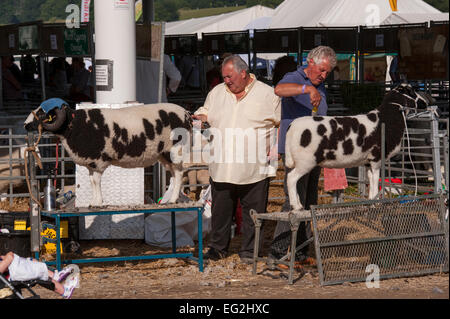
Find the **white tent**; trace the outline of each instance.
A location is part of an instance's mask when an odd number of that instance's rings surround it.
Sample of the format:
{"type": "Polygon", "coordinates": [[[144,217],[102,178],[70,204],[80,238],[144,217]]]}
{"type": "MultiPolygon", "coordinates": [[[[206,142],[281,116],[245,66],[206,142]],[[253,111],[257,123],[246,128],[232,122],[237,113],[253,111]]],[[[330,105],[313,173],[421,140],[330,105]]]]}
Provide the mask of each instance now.
{"type": "Polygon", "coordinates": [[[449,21],[449,13],[415,13],[417,14],[409,13],[402,13],[392,12],[386,19],[381,22],[382,25],[398,24],[415,23],[421,23],[431,21],[449,21]]]}
{"type": "MultiPolygon", "coordinates": [[[[328,0],[285,0],[275,9],[270,26],[270,28],[279,28],[312,27],[354,26],[362,25],[367,26],[371,26],[381,24],[393,13],[388,0],[336,0],[332,1],[328,0]]],[[[441,12],[425,2],[421,0],[398,0],[396,14],[404,15],[415,14],[430,14],[430,17],[441,12]]]]}
{"type": "Polygon", "coordinates": [[[224,14],[206,17],[170,22],[166,23],[165,34],[169,35],[192,34],[196,33],[200,39],[202,33],[204,33],[238,31],[246,30],[248,25],[253,21],[263,17],[271,17],[275,10],[270,8],[259,5],[252,7],[224,14]]]}

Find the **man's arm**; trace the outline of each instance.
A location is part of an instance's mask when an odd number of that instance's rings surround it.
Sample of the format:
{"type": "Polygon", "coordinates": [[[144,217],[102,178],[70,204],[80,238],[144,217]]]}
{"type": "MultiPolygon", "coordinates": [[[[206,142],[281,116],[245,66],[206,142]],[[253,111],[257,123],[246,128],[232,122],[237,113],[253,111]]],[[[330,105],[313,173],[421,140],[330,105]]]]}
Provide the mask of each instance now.
{"type": "Polygon", "coordinates": [[[181,74],[179,71],[167,55],[164,55],[164,62],[163,67],[164,71],[169,79],[168,87],[167,88],[171,91],[169,92],[173,93],[177,90],[182,78],[181,74]]]}
{"type": "Polygon", "coordinates": [[[301,84],[293,83],[279,83],[275,88],[275,94],[281,97],[290,97],[297,96],[301,94],[310,94],[310,101],[313,107],[318,107],[322,98],[320,94],[317,89],[313,86],[301,84]]]}

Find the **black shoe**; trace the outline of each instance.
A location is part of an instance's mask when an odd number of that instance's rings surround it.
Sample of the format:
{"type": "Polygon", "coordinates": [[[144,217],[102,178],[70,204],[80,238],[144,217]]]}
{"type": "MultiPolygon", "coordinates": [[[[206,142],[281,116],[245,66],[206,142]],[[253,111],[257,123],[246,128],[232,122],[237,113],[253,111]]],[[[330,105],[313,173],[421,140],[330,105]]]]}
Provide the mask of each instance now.
{"type": "Polygon", "coordinates": [[[208,251],[204,254],[203,258],[206,260],[211,260],[216,261],[225,258],[226,254],[221,252],[218,250],[214,248],[210,247],[208,251]]]}

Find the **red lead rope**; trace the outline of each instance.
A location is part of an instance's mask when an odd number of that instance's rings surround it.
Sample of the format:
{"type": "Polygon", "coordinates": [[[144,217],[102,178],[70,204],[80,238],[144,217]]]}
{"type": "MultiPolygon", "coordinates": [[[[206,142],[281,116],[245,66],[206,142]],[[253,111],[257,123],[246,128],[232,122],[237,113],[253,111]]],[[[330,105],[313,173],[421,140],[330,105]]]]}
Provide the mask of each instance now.
{"type": "Polygon", "coordinates": [[[55,173],[54,186],[55,190],[56,188],[57,181],[56,178],[58,171],[58,165],[59,161],[58,159],[59,141],[60,143],[59,138],[56,140],[56,156],[55,169],[54,168],[55,173]]]}

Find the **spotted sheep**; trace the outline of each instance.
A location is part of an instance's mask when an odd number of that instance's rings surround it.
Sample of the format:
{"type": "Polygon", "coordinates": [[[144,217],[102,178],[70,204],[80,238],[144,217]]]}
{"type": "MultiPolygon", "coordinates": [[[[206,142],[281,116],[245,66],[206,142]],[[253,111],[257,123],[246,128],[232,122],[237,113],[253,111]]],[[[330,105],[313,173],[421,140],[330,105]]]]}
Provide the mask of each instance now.
{"type": "Polygon", "coordinates": [[[386,94],[380,106],[366,114],[334,117],[328,116],[311,116],[298,118],[291,123],[286,134],[286,166],[292,169],[287,177],[288,194],[291,205],[294,210],[301,210],[302,208],[296,189],[297,182],[301,177],[309,172],[316,166],[328,168],[349,168],[368,164],[369,192],[369,198],[374,199],[378,193],[378,185],[381,163],[381,125],[385,122],[385,152],[387,160],[400,150],[405,125],[402,110],[423,109],[432,103],[433,99],[425,93],[417,92],[408,84],[401,84],[386,94]]]}
{"type": "Polygon", "coordinates": [[[183,108],[177,105],[168,103],[133,106],[117,109],[98,108],[73,110],[66,104],[54,108],[46,113],[41,106],[29,115],[24,124],[27,131],[36,130],[40,122],[44,130],[51,132],[60,138],[61,142],[74,162],[88,169],[92,188],[93,196],[90,206],[101,206],[103,201],[101,191],[101,176],[108,166],[113,165],[124,168],[148,167],[160,161],[173,176],[174,189],[169,202],[174,203],[178,198],[181,187],[183,171],[183,164],[180,158],[172,161],[171,152],[179,152],[184,142],[183,136],[171,136],[172,131],[179,128],[191,133],[192,125],[189,113],[183,108]]]}

